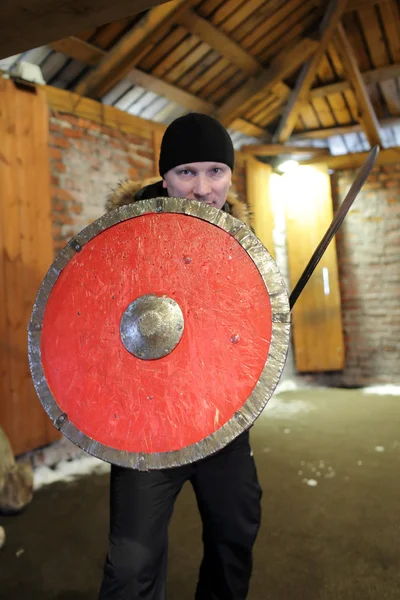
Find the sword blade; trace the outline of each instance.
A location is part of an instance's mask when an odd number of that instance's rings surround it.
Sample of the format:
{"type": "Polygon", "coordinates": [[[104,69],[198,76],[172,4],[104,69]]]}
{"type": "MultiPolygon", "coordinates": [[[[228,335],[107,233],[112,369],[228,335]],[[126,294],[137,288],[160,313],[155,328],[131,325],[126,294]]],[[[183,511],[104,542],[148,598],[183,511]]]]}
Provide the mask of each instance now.
{"type": "Polygon", "coordinates": [[[371,150],[366,160],[360,169],[350,189],[334,217],[331,224],[325,234],[309,261],[292,292],[289,299],[290,309],[292,309],[294,305],[322,257],[334,235],[335,235],[369,175],[376,161],[379,151],[379,146],[375,145],[371,150]]]}

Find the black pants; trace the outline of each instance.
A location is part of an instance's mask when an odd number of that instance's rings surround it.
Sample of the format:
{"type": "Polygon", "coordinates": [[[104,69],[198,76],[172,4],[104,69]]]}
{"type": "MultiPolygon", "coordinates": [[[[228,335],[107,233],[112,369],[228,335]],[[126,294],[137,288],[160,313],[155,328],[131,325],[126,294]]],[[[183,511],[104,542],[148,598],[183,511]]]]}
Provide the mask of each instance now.
{"type": "Polygon", "coordinates": [[[172,515],[175,500],[185,482],[190,479],[195,492],[203,524],[203,536],[204,554],[196,594],[196,600],[246,600],[252,568],[252,549],[259,529],[261,514],[261,491],[249,442],[249,435],[247,431],[218,453],[191,465],[158,471],[142,472],[112,466],[111,473],[110,541],[105,565],[99,600],[166,600],[168,525],[172,515]]]}

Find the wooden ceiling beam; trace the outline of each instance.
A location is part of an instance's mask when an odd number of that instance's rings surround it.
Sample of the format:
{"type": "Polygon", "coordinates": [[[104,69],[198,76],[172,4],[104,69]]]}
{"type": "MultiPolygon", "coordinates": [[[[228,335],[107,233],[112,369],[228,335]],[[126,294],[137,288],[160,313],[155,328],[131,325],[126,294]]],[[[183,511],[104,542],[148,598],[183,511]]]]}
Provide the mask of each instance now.
{"type": "Polygon", "coordinates": [[[69,57],[91,66],[96,66],[107,54],[107,52],[79,38],[72,36],[50,43],[49,46],[55,51],[64,54],[69,57]]]}
{"type": "MultiPolygon", "coordinates": [[[[363,165],[369,154],[369,152],[362,152],[358,153],[350,153],[326,157],[316,157],[302,161],[301,164],[326,164],[330,168],[338,170],[343,170],[359,168],[363,165]]],[[[400,161],[400,146],[391,148],[381,149],[379,153],[375,165],[393,164],[398,164],[400,161]]]]}
{"type": "Polygon", "coordinates": [[[360,120],[369,143],[372,146],[377,145],[382,146],[382,141],[379,129],[379,123],[377,117],[360,72],[354,52],[350,44],[345,31],[341,23],[339,22],[334,38],[336,49],[341,58],[345,73],[346,73],[357,98],[360,109],[360,120]]]}
{"type": "Polygon", "coordinates": [[[189,32],[198,37],[225,58],[240,68],[245,73],[251,75],[257,74],[263,70],[262,65],[251,55],[241,48],[241,46],[208,21],[200,16],[194,10],[190,9],[178,17],[178,23],[184,27],[189,32]]]}
{"type": "MultiPolygon", "coordinates": [[[[345,125],[322,129],[310,130],[302,132],[299,132],[291,136],[290,141],[313,139],[325,139],[332,136],[345,135],[351,133],[358,133],[362,132],[362,125],[358,123],[356,124],[345,125]]],[[[396,126],[400,126],[400,117],[390,117],[379,120],[379,125],[381,129],[384,129],[396,126]]]]}
{"type": "MultiPolygon", "coordinates": [[[[186,108],[190,111],[199,112],[206,114],[210,114],[214,113],[216,109],[215,105],[178,87],[137,69],[132,69],[127,77],[133,84],[138,85],[186,108]]],[[[259,138],[265,140],[271,135],[265,130],[243,119],[236,119],[231,125],[231,129],[239,131],[246,135],[259,138]]]]}
{"type": "Polygon", "coordinates": [[[241,147],[241,151],[257,156],[269,156],[292,155],[302,155],[302,154],[314,156],[330,156],[330,152],[328,148],[318,148],[311,146],[308,147],[300,146],[277,144],[272,144],[256,145],[254,144],[241,147]]]}
{"type": "Polygon", "coordinates": [[[143,55],[148,49],[150,44],[155,42],[161,31],[173,24],[182,12],[186,10],[195,0],[173,0],[151,10],[127,33],[122,38],[103,58],[94,69],[83,78],[77,85],[74,91],[83,96],[98,98],[103,96],[131,70],[140,60],[143,55]]]}
{"type": "Polygon", "coordinates": [[[255,103],[277,84],[297,70],[303,62],[307,60],[315,51],[318,45],[316,41],[306,38],[298,43],[289,50],[282,51],[275,59],[272,64],[259,75],[250,79],[247,83],[240,88],[226,101],[217,110],[215,115],[227,128],[235,119],[244,115],[250,104],[255,103]]]}
{"type": "Polygon", "coordinates": [[[285,108],[278,127],[273,137],[274,142],[284,142],[289,138],[295,126],[302,103],[307,100],[308,94],[315,77],[320,61],[328,46],[334,33],[346,6],[346,0],[330,0],[320,26],[318,48],[311,58],[303,65],[295,87],[285,108]]]}
{"type": "MultiPolygon", "coordinates": [[[[395,63],[395,64],[377,68],[360,73],[364,83],[367,85],[377,83],[398,77],[400,76],[400,63],[395,63]]],[[[309,95],[309,99],[321,97],[325,97],[331,94],[340,93],[350,89],[350,81],[341,81],[334,83],[328,84],[311,89],[309,95]]]]}
{"type": "MultiPolygon", "coordinates": [[[[132,68],[126,78],[136,85],[138,85],[170,100],[186,108],[191,111],[196,111],[208,114],[213,113],[216,109],[215,105],[182,89],[152,75],[135,68],[132,68]]],[[[51,47],[57,51],[62,52],[66,55],[87,64],[95,65],[108,53],[78,38],[72,36],[51,44],[51,47]]],[[[232,123],[231,128],[249,136],[266,140],[271,136],[266,130],[243,119],[237,119],[232,123]]]]}
{"type": "MultiPolygon", "coordinates": [[[[214,25],[207,20],[198,15],[194,10],[190,9],[179,17],[178,22],[188,31],[199,38],[222,56],[240,69],[246,74],[250,76],[260,75],[265,72],[263,65],[237,43],[214,25]]],[[[290,95],[291,91],[289,87],[284,82],[280,82],[272,89],[276,95],[282,98],[282,102],[290,95]]]]}
{"type": "Polygon", "coordinates": [[[84,30],[91,29],[144,11],[162,3],[167,0],[91,0],[67,0],[14,0],[0,2],[0,58],[6,58],[27,50],[41,46],[84,30]]]}

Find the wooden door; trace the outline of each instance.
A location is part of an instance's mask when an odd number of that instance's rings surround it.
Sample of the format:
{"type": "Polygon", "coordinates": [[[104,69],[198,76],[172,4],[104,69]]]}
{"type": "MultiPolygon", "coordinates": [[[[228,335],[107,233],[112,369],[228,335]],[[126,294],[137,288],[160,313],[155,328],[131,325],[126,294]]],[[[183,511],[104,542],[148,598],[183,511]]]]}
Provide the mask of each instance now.
{"type": "MultiPolygon", "coordinates": [[[[330,244],[320,262],[294,306],[292,314],[292,335],[296,368],[300,372],[317,372],[344,369],[344,339],[342,325],[341,303],[335,238],[330,244]]],[[[327,166],[301,166],[281,177],[274,175],[279,180],[278,185],[273,185],[274,193],[279,193],[281,201],[285,203],[288,262],[291,291],[297,282],[312,255],[332,221],[333,212],[330,181],[327,166]]]]}
{"type": "Polygon", "coordinates": [[[35,392],[29,369],[27,353],[27,329],[34,301],[42,280],[53,259],[53,249],[51,226],[50,171],[48,144],[48,109],[44,91],[39,88],[35,91],[19,89],[9,80],[0,79],[0,394],[0,424],[9,438],[16,455],[47,444],[60,436],[43,409],[35,392]]]}

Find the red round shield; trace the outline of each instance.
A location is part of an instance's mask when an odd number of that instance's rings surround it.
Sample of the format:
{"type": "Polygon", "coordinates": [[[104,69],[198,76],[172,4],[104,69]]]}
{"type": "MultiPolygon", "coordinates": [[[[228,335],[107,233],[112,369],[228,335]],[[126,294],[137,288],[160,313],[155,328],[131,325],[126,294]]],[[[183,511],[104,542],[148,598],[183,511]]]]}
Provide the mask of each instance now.
{"type": "Polygon", "coordinates": [[[32,373],[39,398],[56,425],[73,441],[89,452],[113,463],[144,469],[176,466],[201,458],[221,448],[254,422],[274,390],[285,362],[288,343],[290,315],[286,290],[281,276],[269,254],[249,229],[229,215],[200,203],[179,199],[164,198],[141,202],[112,211],[81,232],[57,258],[42,285],[31,319],[29,350],[32,373]]]}

